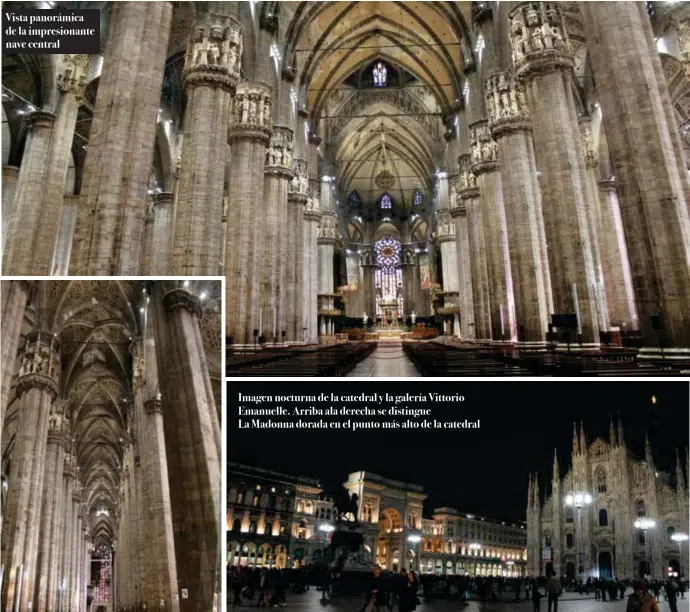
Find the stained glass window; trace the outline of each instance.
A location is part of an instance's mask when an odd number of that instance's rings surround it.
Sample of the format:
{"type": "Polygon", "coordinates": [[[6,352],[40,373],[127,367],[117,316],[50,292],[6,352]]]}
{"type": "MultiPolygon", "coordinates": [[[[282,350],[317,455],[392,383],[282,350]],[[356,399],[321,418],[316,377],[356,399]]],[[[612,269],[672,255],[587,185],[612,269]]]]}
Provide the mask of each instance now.
{"type": "Polygon", "coordinates": [[[377,268],[375,277],[376,295],[376,315],[383,318],[396,318],[404,314],[402,270],[397,267],[401,260],[401,247],[400,242],[390,237],[385,237],[374,244],[377,268]]]}
{"type": "Polygon", "coordinates": [[[96,549],[93,561],[100,561],[100,566],[98,570],[99,574],[94,592],[94,603],[105,603],[110,602],[111,579],[112,575],[112,556],[110,548],[105,545],[101,545],[96,549]]]}
{"type": "Polygon", "coordinates": [[[353,191],[349,196],[348,200],[350,205],[354,207],[359,207],[361,204],[361,199],[357,191],[353,191]]]}
{"type": "Polygon", "coordinates": [[[375,87],[386,87],[387,83],[387,70],[385,66],[382,62],[378,62],[373,69],[373,81],[375,87]]]}
{"type": "Polygon", "coordinates": [[[381,197],[380,202],[380,208],[390,210],[392,207],[392,201],[391,197],[387,194],[385,194],[381,197]]]}
{"type": "Polygon", "coordinates": [[[422,205],[423,203],[423,196],[420,191],[415,191],[414,195],[413,196],[413,206],[418,207],[422,205]]]}

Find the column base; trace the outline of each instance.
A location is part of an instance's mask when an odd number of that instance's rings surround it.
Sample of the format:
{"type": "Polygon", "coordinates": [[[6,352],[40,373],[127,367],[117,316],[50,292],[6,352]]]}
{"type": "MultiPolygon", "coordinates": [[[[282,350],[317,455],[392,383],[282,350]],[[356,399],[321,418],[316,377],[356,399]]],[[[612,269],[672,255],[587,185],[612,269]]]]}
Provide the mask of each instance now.
{"type": "Polygon", "coordinates": [[[688,361],[690,369],[690,348],[665,348],[663,349],[659,347],[645,347],[639,350],[637,357],[641,361],[688,361]]]}
{"type": "Polygon", "coordinates": [[[598,343],[574,343],[568,346],[568,344],[558,343],[555,349],[556,353],[576,353],[580,354],[585,353],[599,353],[601,349],[601,345],[598,343]]]}
{"type": "Polygon", "coordinates": [[[515,344],[515,348],[523,352],[545,352],[548,350],[549,346],[545,339],[542,341],[528,341],[518,342],[515,344]]]}
{"type": "Polygon", "coordinates": [[[257,352],[262,350],[263,346],[257,343],[256,345],[252,344],[233,344],[228,347],[231,351],[236,352],[257,352]]]}

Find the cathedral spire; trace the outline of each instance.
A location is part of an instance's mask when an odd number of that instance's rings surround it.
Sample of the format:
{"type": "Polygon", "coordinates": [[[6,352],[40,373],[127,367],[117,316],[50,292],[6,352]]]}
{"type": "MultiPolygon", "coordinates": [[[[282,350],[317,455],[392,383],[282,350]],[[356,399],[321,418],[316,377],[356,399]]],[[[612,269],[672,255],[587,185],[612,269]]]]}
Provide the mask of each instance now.
{"type": "Polygon", "coordinates": [[[533,501],[533,476],[531,473],[527,476],[529,477],[528,490],[528,495],[527,512],[529,517],[532,508],[534,504],[533,501]]]}
{"type": "Polygon", "coordinates": [[[613,447],[617,446],[616,435],[612,417],[612,414],[610,414],[609,440],[610,445],[613,447]]]}
{"type": "Polygon", "coordinates": [[[580,453],[584,455],[585,454],[586,454],[587,449],[585,437],[584,427],[582,421],[580,423],[580,453]]]}
{"type": "Polygon", "coordinates": [[[535,474],[534,489],[534,502],[535,508],[537,511],[540,507],[540,496],[539,487],[538,474],[535,474]]]}
{"type": "Polygon", "coordinates": [[[576,422],[573,422],[573,434],[572,447],[573,455],[578,455],[579,453],[578,437],[577,428],[576,422]]]}
{"type": "Polygon", "coordinates": [[[678,449],[676,449],[676,475],[677,489],[678,491],[683,490],[684,492],[687,488],[687,483],[684,477],[678,449]]]}
{"type": "Polygon", "coordinates": [[[560,481],[559,468],[558,458],[557,454],[557,450],[555,447],[554,452],[553,475],[553,477],[554,483],[558,483],[560,481]]]}
{"type": "Polygon", "coordinates": [[[624,446],[625,444],[624,440],[623,427],[622,423],[620,419],[620,414],[619,412],[617,420],[618,438],[618,443],[620,446],[624,446]]]}
{"type": "Polygon", "coordinates": [[[645,458],[650,468],[654,468],[654,464],[653,459],[652,450],[648,435],[648,431],[646,429],[645,434],[645,458]]]}

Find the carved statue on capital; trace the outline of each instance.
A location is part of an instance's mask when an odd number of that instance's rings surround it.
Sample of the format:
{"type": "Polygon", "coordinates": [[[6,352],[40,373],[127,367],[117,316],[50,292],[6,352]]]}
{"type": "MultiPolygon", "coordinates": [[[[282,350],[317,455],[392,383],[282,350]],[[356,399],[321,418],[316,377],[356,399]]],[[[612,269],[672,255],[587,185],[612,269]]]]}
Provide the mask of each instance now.
{"type": "Polygon", "coordinates": [[[580,132],[584,158],[587,167],[591,167],[594,168],[598,166],[598,154],[595,148],[593,136],[589,119],[580,122],[580,132]]]}
{"type": "Polygon", "coordinates": [[[690,16],[687,16],[678,22],[678,35],[682,61],[686,76],[686,78],[690,79],[690,16]]]}
{"type": "Polygon", "coordinates": [[[487,77],[485,88],[489,123],[494,139],[504,133],[531,128],[530,113],[526,98],[524,85],[510,73],[501,72],[487,77]]]}
{"type": "Polygon", "coordinates": [[[39,330],[35,330],[27,334],[22,355],[17,384],[17,395],[30,388],[39,387],[45,389],[57,397],[57,384],[60,371],[59,343],[56,335],[51,333],[39,330]]]}
{"type": "Polygon", "coordinates": [[[240,136],[244,133],[256,135],[263,139],[268,140],[273,128],[271,111],[272,107],[270,87],[261,83],[244,82],[239,84],[232,102],[231,122],[229,134],[233,136],[240,136]]]}
{"type": "Polygon", "coordinates": [[[49,419],[49,427],[48,432],[49,440],[53,439],[61,442],[64,448],[66,446],[71,429],[71,421],[67,413],[67,403],[63,400],[57,400],[52,403],[49,419]]]}
{"type": "Polygon", "coordinates": [[[89,59],[88,55],[80,54],[66,54],[58,56],[56,72],[56,77],[58,89],[63,92],[73,92],[78,100],[83,99],[87,83],[89,68],[89,59]]]}
{"type": "Polygon", "coordinates": [[[471,156],[471,170],[476,174],[488,171],[495,170],[498,159],[498,148],[497,144],[493,139],[489,130],[488,122],[483,121],[470,126],[471,156]]]}
{"type": "Polygon", "coordinates": [[[561,8],[558,2],[523,2],[517,4],[508,14],[510,25],[510,35],[514,64],[520,74],[530,71],[539,71],[557,66],[566,67],[572,67],[571,47],[561,8]]]}
{"type": "Polygon", "coordinates": [[[184,85],[209,84],[234,90],[240,78],[240,68],[243,44],[241,25],[230,17],[223,17],[221,23],[216,23],[197,26],[190,38],[185,59],[185,67],[183,73],[184,85]]]}
{"type": "Polygon", "coordinates": [[[132,386],[135,391],[139,389],[144,385],[145,379],[145,361],[143,343],[142,338],[135,338],[130,345],[130,351],[132,358],[132,386]]]}
{"type": "Polygon", "coordinates": [[[326,214],[321,217],[321,219],[318,230],[318,239],[332,240],[335,241],[338,236],[336,216],[330,214],[326,214]]]}
{"type": "Polygon", "coordinates": [[[307,196],[309,188],[308,174],[307,167],[307,163],[305,160],[295,159],[293,163],[293,177],[288,187],[288,194],[295,194],[307,196]]]}
{"type": "Polygon", "coordinates": [[[438,215],[437,236],[441,239],[455,236],[455,225],[452,220],[450,214],[446,211],[439,211],[438,215]]]}

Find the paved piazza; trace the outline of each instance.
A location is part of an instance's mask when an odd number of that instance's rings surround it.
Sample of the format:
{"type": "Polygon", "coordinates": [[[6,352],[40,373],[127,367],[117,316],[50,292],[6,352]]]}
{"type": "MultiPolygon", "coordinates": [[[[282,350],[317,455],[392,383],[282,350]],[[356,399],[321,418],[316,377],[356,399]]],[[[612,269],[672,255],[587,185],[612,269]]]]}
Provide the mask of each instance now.
{"type": "MultiPolygon", "coordinates": [[[[296,595],[288,592],[286,609],[302,612],[325,612],[329,610],[336,611],[359,612],[364,602],[361,598],[331,598],[325,601],[321,600],[319,592],[312,586],[309,591],[302,595],[296,595]]],[[[463,609],[468,612],[480,611],[493,612],[532,612],[532,603],[523,601],[517,604],[513,601],[509,600],[493,603],[482,603],[473,600],[468,604],[436,600],[429,603],[422,603],[415,612],[438,612],[463,609]]],[[[596,601],[593,596],[579,596],[575,594],[566,594],[559,603],[559,612],[594,612],[620,610],[625,610],[626,601],[604,602],[596,601]]],[[[678,599],[678,612],[688,612],[690,599],[686,595],[686,599],[678,599]]],[[[256,609],[255,604],[251,606],[245,605],[235,607],[229,605],[228,610],[256,609]]],[[[660,612],[670,612],[670,608],[665,600],[659,603],[660,612]]],[[[543,598],[540,612],[548,612],[547,601],[543,598]]],[[[394,606],[393,612],[397,612],[397,606],[394,606]]],[[[381,612],[385,612],[386,608],[381,607],[381,612]]]]}

